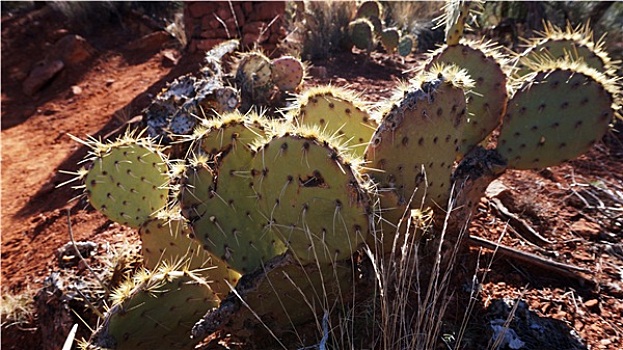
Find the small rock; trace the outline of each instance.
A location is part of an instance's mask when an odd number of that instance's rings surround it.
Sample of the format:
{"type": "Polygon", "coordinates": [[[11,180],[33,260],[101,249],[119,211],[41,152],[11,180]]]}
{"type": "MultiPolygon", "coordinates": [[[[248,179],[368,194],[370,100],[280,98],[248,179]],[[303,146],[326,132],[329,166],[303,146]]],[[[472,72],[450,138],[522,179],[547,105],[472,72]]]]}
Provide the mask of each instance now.
{"type": "Polygon", "coordinates": [[[599,301],[596,299],[592,299],[587,301],[583,304],[589,309],[593,309],[599,305],[599,301]]]}
{"type": "Polygon", "coordinates": [[[177,58],[174,51],[172,50],[164,50],[162,53],[162,63],[164,67],[171,67],[177,65],[179,58],[177,58]]]}
{"type": "Polygon", "coordinates": [[[82,88],[79,86],[75,85],[70,88],[71,96],[73,96],[80,95],[82,92],[82,88]]]}
{"type": "Polygon", "coordinates": [[[112,84],[116,81],[113,79],[107,79],[105,82],[105,86],[108,87],[112,86],[112,84]]]}
{"type": "Polygon", "coordinates": [[[572,232],[588,240],[597,240],[600,233],[600,229],[598,224],[588,221],[582,218],[572,224],[570,228],[572,232]]]}
{"type": "Polygon", "coordinates": [[[131,50],[139,50],[152,51],[159,50],[163,44],[167,42],[173,38],[168,32],[164,31],[156,31],[131,42],[126,45],[126,49],[131,50]]]}
{"type": "Polygon", "coordinates": [[[74,34],[70,34],[63,37],[57,42],[55,44],[49,57],[62,60],[67,65],[73,65],[81,63],[90,58],[94,54],[95,50],[83,37],[74,34]]]}
{"type": "Polygon", "coordinates": [[[23,91],[26,95],[32,96],[56,76],[56,74],[64,68],[64,63],[60,60],[55,60],[51,61],[41,61],[36,64],[22,85],[23,91]]]}

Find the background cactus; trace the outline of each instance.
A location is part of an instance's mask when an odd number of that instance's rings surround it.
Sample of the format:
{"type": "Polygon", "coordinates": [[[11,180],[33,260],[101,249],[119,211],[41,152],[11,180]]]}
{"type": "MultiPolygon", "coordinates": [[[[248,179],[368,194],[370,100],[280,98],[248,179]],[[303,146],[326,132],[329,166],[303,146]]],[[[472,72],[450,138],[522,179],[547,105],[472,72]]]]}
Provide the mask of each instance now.
{"type": "Polygon", "coordinates": [[[349,23],[348,30],[351,39],[354,46],[359,49],[369,51],[373,48],[375,44],[374,31],[374,25],[369,19],[365,18],[359,18],[349,23]]]}

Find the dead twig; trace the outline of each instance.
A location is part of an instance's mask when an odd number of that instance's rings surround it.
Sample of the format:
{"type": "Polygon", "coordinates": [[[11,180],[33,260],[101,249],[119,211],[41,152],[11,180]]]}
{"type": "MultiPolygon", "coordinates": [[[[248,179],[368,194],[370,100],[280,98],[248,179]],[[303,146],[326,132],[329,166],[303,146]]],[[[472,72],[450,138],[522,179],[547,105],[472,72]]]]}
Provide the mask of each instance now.
{"type": "Polygon", "coordinates": [[[598,284],[588,276],[592,274],[591,270],[573,265],[554,261],[547,259],[531,253],[525,252],[487,240],[483,238],[469,235],[468,242],[470,245],[494,250],[501,256],[516,261],[550,271],[558,275],[575,279],[583,282],[587,282],[592,285],[598,284]]]}
{"type": "Polygon", "coordinates": [[[545,238],[524,220],[520,218],[509,210],[502,202],[499,198],[492,197],[494,198],[489,198],[489,202],[496,212],[496,214],[506,220],[515,233],[528,242],[533,245],[540,247],[543,245],[550,245],[556,243],[555,241],[551,241],[545,238]]]}

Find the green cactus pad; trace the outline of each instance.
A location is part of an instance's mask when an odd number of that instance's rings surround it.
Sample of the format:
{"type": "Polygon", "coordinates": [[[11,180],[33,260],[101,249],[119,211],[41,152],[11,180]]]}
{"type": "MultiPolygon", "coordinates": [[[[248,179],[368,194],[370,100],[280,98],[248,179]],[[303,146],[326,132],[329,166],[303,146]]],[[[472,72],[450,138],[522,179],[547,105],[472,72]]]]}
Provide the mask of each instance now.
{"type": "Polygon", "coordinates": [[[265,87],[270,85],[271,79],[271,71],[270,60],[263,54],[256,51],[242,54],[236,70],[236,81],[242,85],[251,87],[252,89],[265,87]]]}
{"type": "Polygon", "coordinates": [[[385,50],[389,53],[395,52],[398,48],[400,37],[400,31],[396,28],[387,28],[381,31],[380,37],[380,41],[385,50]]]}
{"type": "Polygon", "coordinates": [[[403,35],[400,39],[397,50],[400,55],[404,57],[408,56],[413,50],[417,45],[417,41],[413,36],[409,35],[403,35]]]}
{"type": "Polygon", "coordinates": [[[382,11],[383,9],[381,3],[377,1],[363,1],[357,9],[356,18],[372,18],[370,17],[382,18],[382,11]]]}
{"type": "Polygon", "coordinates": [[[507,78],[502,68],[504,62],[500,54],[487,43],[477,42],[463,42],[453,46],[446,46],[436,51],[427,65],[425,69],[429,69],[435,63],[455,64],[459,67],[466,70],[475,83],[473,90],[468,96],[467,106],[468,110],[468,116],[460,146],[460,154],[464,155],[488,136],[500,123],[505,111],[508,98],[506,83],[507,78]]]}
{"type": "Polygon", "coordinates": [[[282,91],[294,91],[302,84],[305,74],[305,68],[301,60],[291,56],[283,56],[272,61],[271,64],[272,79],[275,85],[282,91]]]}
{"type": "Polygon", "coordinates": [[[371,50],[374,45],[374,26],[369,19],[365,18],[359,18],[349,23],[349,34],[351,38],[352,43],[359,49],[364,50],[371,50]]]}
{"type": "Polygon", "coordinates": [[[195,240],[190,237],[192,233],[185,220],[177,213],[168,213],[164,212],[143,224],[139,230],[142,251],[145,267],[154,271],[162,261],[185,261],[188,269],[195,270],[195,273],[206,280],[219,299],[225,297],[230,291],[229,285],[235,286],[240,277],[239,273],[227,267],[225,263],[208,252],[195,240]]]}
{"type": "Polygon", "coordinates": [[[304,92],[296,103],[296,107],[288,114],[288,119],[297,126],[318,127],[324,134],[331,135],[337,142],[350,150],[347,151],[361,158],[369,141],[377,126],[376,122],[366,110],[356,93],[343,88],[328,86],[319,86],[308,89],[304,92]]]}
{"type": "Polygon", "coordinates": [[[264,116],[251,112],[244,115],[236,111],[237,112],[228,113],[202,124],[200,128],[196,131],[196,137],[199,141],[200,147],[202,151],[212,156],[215,156],[224,152],[226,153],[237,147],[247,147],[265,135],[267,130],[271,128],[271,125],[264,116]]]}
{"type": "Polygon", "coordinates": [[[462,37],[465,27],[467,18],[469,14],[471,1],[459,0],[447,0],[444,6],[444,15],[439,19],[445,23],[445,32],[446,44],[449,46],[457,45],[462,37]]]}
{"type": "Polygon", "coordinates": [[[523,53],[517,56],[515,66],[515,74],[519,76],[523,76],[532,72],[536,69],[543,60],[562,59],[569,61],[583,61],[587,66],[607,75],[614,76],[616,75],[617,68],[604,49],[605,44],[603,38],[597,41],[593,41],[593,33],[588,24],[582,25],[574,28],[569,25],[563,30],[549,23],[545,23],[545,32],[540,33],[536,38],[529,40],[528,47],[523,53]]]}
{"type": "Polygon", "coordinates": [[[558,61],[551,64],[525,81],[510,100],[498,141],[497,151],[507,160],[509,168],[520,169],[537,169],[559,164],[576,157],[585,152],[606,133],[614,117],[613,100],[617,93],[612,90],[608,78],[583,64],[574,63],[568,64],[558,61]]]}
{"type": "Polygon", "coordinates": [[[398,94],[398,99],[384,114],[381,124],[375,133],[366,151],[367,166],[379,170],[367,172],[378,182],[379,191],[391,191],[396,193],[398,202],[384,207],[399,210],[401,216],[409,202],[412,208],[429,207],[446,208],[451,186],[450,180],[464,125],[467,119],[464,89],[472,86],[473,82],[468,79],[465,72],[453,66],[447,67],[433,66],[430,72],[398,94]]]}
{"type": "Polygon", "coordinates": [[[154,272],[139,272],[134,278],[123,285],[113,293],[113,306],[107,312],[102,324],[90,339],[89,344],[103,348],[113,348],[118,350],[163,349],[189,349],[202,339],[191,339],[191,329],[196,320],[200,318],[206,309],[218,307],[219,301],[207,283],[190,271],[185,270],[179,271],[175,270],[176,266],[161,266],[154,272]]]}
{"type": "Polygon", "coordinates": [[[217,154],[215,169],[215,179],[210,178],[212,171],[206,166],[196,167],[189,172],[188,181],[181,203],[184,215],[190,221],[194,237],[199,240],[204,247],[235,270],[244,273],[250,272],[260,267],[263,262],[286,251],[286,247],[275,234],[264,229],[265,220],[258,208],[259,194],[254,190],[251,164],[254,153],[249,146],[263,136],[264,130],[258,119],[229,115],[220,120],[220,126],[208,130],[202,139],[201,146],[206,152],[217,154]]]}
{"type": "Polygon", "coordinates": [[[368,219],[369,205],[367,197],[360,187],[352,167],[340,156],[340,152],[326,141],[322,141],[314,136],[286,135],[272,139],[259,149],[253,161],[253,185],[259,196],[259,207],[264,217],[265,231],[272,232],[278,235],[301,261],[317,261],[321,263],[345,259],[351,256],[368,233],[368,219]]]}
{"type": "Polygon", "coordinates": [[[151,215],[165,206],[168,200],[169,184],[168,169],[162,154],[150,143],[149,139],[137,139],[130,136],[126,136],[111,144],[97,144],[94,148],[93,163],[84,180],[89,201],[95,208],[112,220],[131,227],[137,228],[148,219],[151,215]]]}
{"type": "MultiPolygon", "coordinates": [[[[227,332],[234,332],[239,337],[260,340],[268,337],[266,344],[257,344],[263,348],[275,348],[274,340],[266,331],[267,327],[273,335],[279,338],[288,333],[296,333],[298,326],[321,320],[326,309],[333,313],[336,309],[342,311],[349,307],[353,292],[356,288],[356,272],[350,261],[338,262],[320,270],[313,264],[301,266],[290,256],[286,255],[268,264],[264,270],[244,276],[236,289],[238,295],[231,295],[222,303],[220,308],[208,313],[193,329],[193,333],[201,337],[220,329],[227,332]]],[[[306,341],[318,343],[317,339],[306,341]]],[[[318,338],[323,336],[319,333],[318,338]]]]}

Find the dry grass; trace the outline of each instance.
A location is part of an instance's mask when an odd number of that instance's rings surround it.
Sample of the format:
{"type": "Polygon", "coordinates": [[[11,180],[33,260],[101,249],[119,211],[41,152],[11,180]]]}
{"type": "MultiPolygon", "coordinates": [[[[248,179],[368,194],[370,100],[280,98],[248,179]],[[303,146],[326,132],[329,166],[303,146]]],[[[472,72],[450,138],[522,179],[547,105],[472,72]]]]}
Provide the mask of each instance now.
{"type": "Polygon", "coordinates": [[[0,304],[0,320],[2,328],[15,325],[20,325],[32,323],[34,316],[35,309],[34,308],[34,294],[28,290],[19,294],[3,293],[0,304]]]}

